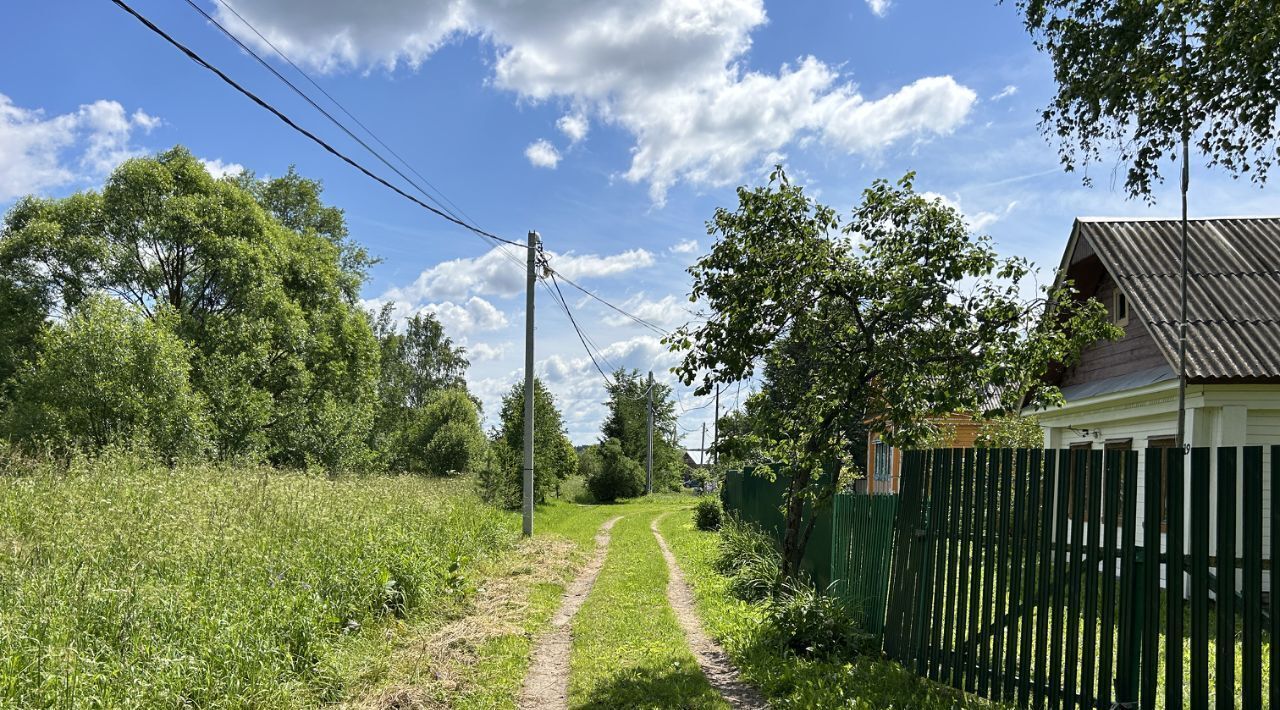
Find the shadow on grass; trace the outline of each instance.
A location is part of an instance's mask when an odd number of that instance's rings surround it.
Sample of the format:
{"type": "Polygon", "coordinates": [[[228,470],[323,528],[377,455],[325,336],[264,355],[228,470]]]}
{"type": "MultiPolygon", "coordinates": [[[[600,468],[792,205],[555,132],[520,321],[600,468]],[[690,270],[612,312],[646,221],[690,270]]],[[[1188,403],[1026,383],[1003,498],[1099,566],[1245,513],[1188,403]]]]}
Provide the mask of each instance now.
{"type": "Polygon", "coordinates": [[[596,688],[586,701],[574,708],[608,709],[625,708],[708,708],[727,707],[696,666],[690,666],[657,671],[650,669],[638,669],[623,671],[608,682],[596,688]]]}

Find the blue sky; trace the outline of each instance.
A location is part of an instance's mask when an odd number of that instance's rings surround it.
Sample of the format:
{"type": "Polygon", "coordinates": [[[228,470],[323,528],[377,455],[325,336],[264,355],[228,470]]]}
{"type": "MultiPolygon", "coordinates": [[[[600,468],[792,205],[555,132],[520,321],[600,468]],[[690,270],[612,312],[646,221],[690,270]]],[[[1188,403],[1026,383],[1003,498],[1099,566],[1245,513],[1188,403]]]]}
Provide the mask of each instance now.
{"type": "MultiPolygon", "coordinates": [[[[1176,215],[1177,196],[1167,184],[1152,205],[1127,200],[1112,184],[1113,164],[1092,165],[1094,188],[1059,170],[1055,148],[1040,135],[1036,122],[1053,89],[1049,63],[1033,47],[1011,3],[880,0],[787,3],[756,0],[566,0],[556,3],[396,0],[227,0],[482,227],[514,240],[537,228],[558,269],[616,303],[670,328],[686,321],[687,266],[710,247],[704,225],[716,207],[734,205],[734,186],[760,183],[776,161],[828,203],[846,212],[870,180],[917,171],[917,186],[953,204],[1005,254],[1029,257],[1051,274],[1077,215],[1176,215]]],[[[212,166],[278,176],[290,166],[325,183],[327,200],[345,209],[353,235],[381,259],[363,293],[370,305],[393,300],[402,314],[432,309],[472,354],[470,381],[491,414],[522,368],[523,274],[481,240],[422,211],[339,162],[163,43],[108,0],[70,0],[58,3],[6,3],[0,13],[7,41],[0,43],[0,210],[22,194],[62,195],[100,185],[111,164],[182,143],[212,166]]],[[[370,165],[377,164],[182,1],[133,0],[139,11],[299,121],[370,165]]],[[[574,442],[593,441],[603,412],[603,386],[564,317],[542,295],[537,338],[539,370],[559,399],[574,442]]],[[[585,329],[615,365],[653,370],[664,379],[674,359],[651,333],[620,320],[597,304],[569,296],[585,329]]],[[[1275,193],[1194,166],[1192,214],[1278,214],[1275,193]]],[[[712,409],[683,390],[681,427],[691,447],[712,409]]],[[[285,66],[216,0],[196,0],[287,72],[285,66]]]]}

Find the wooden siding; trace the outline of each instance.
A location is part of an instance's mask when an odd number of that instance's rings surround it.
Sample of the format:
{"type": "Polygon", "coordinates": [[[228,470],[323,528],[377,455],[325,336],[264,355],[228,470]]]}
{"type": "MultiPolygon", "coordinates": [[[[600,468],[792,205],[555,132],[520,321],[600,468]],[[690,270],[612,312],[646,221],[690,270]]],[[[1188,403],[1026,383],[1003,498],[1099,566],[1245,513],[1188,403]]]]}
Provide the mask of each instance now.
{"type": "MultiPolygon", "coordinates": [[[[898,493],[902,460],[902,451],[896,447],[891,451],[890,476],[887,488],[885,482],[876,480],[876,467],[875,446],[882,433],[878,431],[872,431],[868,433],[866,453],[867,457],[866,486],[865,493],[898,493]]],[[[945,448],[973,448],[980,428],[980,422],[969,415],[953,414],[931,420],[951,430],[952,434],[947,441],[945,448]]]]}
{"type": "MultiPolygon", "coordinates": [[[[1061,385],[1065,386],[1089,382],[1151,369],[1167,363],[1143,321],[1141,314],[1134,312],[1131,304],[1128,324],[1122,327],[1126,333],[1117,341],[1099,341],[1085,348],[1078,364],[1066,370],[1063,374],[1061,385]]],[[[1114,307],[1114,297],[1117,288],[1114,280],[1104,273],[1095,296],[1111,314],[1114,307]]]]}

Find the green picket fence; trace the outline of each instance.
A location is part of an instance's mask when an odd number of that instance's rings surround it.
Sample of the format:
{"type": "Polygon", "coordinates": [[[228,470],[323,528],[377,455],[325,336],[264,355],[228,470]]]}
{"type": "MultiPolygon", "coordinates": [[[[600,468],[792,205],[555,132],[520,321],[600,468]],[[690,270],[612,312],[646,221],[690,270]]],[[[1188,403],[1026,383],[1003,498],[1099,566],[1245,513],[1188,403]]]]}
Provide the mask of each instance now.
{"type": "MultiPolygon", "coordinates": [[[[1280,615],[1263,612],[1263,572],[1274,589],[1280,579],[1263,545],[1263,449],[1257,447],[1194,449],[1187,467],[1181,451],[1148,448],[1141,472],[1136,451],[947,450],[906,452],[891,536],[893,549],[884,635],[885,651],[921,675],[1000,701],[1039,708],[1184,707],[1280,708],[1280,674],[1268,672],[1280,663],[1280,645],[1270,643],[1280,632],[1280,615]],[[1143,516],[1138,517],[1138,477],[1143,478],[1143,516]],[[1184,467],[1189,473],[1190,506],[1184,504],[1184,467]],[[1225,475],[1212,475],[1211,456],[1225,475]],[[1217,498],[1211,515],[1211,487],[1217,498]]],[[[1280,529],[1280,485],[1270,485],[1270,530],[1280,529]]],[[[1270,480],[1280,479],[1280,446],[1271,448],[1270,480]]]]}
{"type": "Polygon", "coordinates": [[[866,630],[878,634],[882,632],[888,595],[890,563],[892,552],[892,525],[897,509],[897,496],[884,494],[863,495],[845,493],[835,497],[832,508],[831,572],[833,581],[831,590],[852,605],[861,614],[866,630]]]}

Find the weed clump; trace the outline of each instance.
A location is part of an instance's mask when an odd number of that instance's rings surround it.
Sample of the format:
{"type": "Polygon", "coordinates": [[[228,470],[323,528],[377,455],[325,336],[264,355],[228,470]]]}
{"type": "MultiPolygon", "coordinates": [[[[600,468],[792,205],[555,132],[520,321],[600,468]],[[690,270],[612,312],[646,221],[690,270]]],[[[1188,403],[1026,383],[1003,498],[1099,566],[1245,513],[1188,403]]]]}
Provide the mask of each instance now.
{"type": "Polygon", "coordinates": [[[765,612],[766,638],[785,652],[808,657],[835,657],[847,659],[860,655],[876,653],[877,637],[865,632],[860,619],[847,601],[827,591],[818,591],[808,579],[786,579],[782,573],[781,556],[775,540],[755,525],[727,516],[720,530],[720,552],[715,564],[717,571],[729,578],[728,591],[739,599],[761,606],[765,612]]]}
{"type": "Polygon", "coordinates": [[[714,531],[721,528],[723,516],[723,511],[720,501],[713,497],[700,500],[695,510],[695,522],[698,529],[704,531],[714,531]]]}

